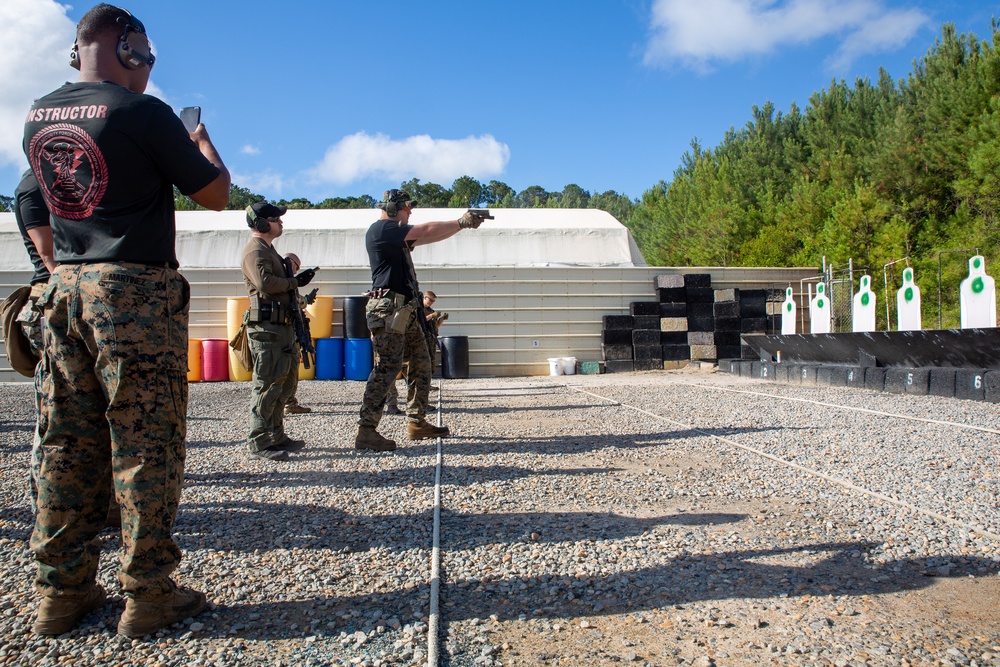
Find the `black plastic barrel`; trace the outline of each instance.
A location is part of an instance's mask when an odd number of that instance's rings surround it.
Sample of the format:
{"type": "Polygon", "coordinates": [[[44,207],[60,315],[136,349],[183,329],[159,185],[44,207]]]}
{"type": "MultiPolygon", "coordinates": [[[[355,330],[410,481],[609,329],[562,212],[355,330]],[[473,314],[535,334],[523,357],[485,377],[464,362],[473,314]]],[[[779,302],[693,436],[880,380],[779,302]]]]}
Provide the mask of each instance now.
{"type": "Polygon", "coordinates": [[[365,310],[368,301],[368,297],[362,296],[349,296],[344,298],[344,338],[353,338],[357,339],[370,337],[370,332],[367,325],[366,314],[365,310]]]}
{"type": "Polygon", "coordinates": [[[467,336],[450,336],[439,338],[442,358],[442,378],[469,378],[469,344],[467,336]]]}

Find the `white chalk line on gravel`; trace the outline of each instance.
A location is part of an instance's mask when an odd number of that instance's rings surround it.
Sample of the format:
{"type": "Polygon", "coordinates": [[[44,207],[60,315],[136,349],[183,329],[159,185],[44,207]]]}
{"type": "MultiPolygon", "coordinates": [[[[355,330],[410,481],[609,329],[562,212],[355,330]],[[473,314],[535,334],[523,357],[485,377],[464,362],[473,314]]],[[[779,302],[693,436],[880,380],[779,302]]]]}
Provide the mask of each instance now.
{"type": "MultiPolygon", "coordinates": [[[[800,465],[765,452],[757,448],[742,444],[730,438],[712,434],[688,424],[674,420],[636,406],[630,405],[572,385],[565,385],[565,387],[646,415],[658,420],[670,423],[752,453],[807,474],[814,476],[874,498],[964,529],[1000,543],[1000,534],[996,534],[951,518],[941,514],[891,497],[876,491],[859,486],[849,481],[800,465]]],[[[945,422],[910,417],[845,406],[809,401],[805,401],[836,408],[851,410],[862,410],[869,413],[904,419],[917,419],[924,422],[996,432],[989,429],[945,422]]],[[[680,382],[678,383],[708,390],[735,391],[727,389],[694,383],[680,382]]],[[[736,391],[734,393],[744,393],[755,394],[769,398],[783,398],[754,392],[736,391]]]]}
{"type": "MultiPolygon", "coordinates": [[[[430,595],[428,619],[428,651],[427,666],[436,667],[439,663],[439,637],[440,615],[439,605],[440,585],[440,520],[441,498],[442,442],[442,437],[437,437],[436,442],[436,462],[433,509],[433,524],[432,541],[430,595]]],[[[437,426],[442,426],[442,404],[443,382],[439,381],[437,403],[437,426]]]]}

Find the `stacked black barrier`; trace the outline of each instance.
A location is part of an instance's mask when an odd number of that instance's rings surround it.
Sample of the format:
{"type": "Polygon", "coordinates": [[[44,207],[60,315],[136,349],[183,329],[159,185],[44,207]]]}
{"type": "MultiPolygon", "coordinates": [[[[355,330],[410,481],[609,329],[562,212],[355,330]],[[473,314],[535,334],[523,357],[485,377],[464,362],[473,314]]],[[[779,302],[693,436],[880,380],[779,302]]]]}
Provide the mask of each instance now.
{"type": "Polygon", "coordinates": [[[714,336],[715,326],[714,299],[714,290],[711,285],[711,274],[688,274],[683,276],[687,307],[688,341],[690,348],[690,358],[696,360],[713,360],[717,358],[714,336]]]}
{"type": "MultiPolygon", "coordinates": [[[[767,290],[760,289],[758,290],[745,290],[741,292],[740,309],[740,332],[749,334],[756,333],[767,333],[768,326],[767,315],[767,290]]],[[[739,358],[748,359],[755,359],[759,356],[754,349],[742,344],[739,358]]]]}
{"type": "Polygon", "coordinates": [[[660,322],[659,322],[661,354],[664,368],[668,367],[677,368],[686,363],[690,358],[690,348],[688,338],[687,303],[684,275],[660,275],[655,278],[655,283],[659,305],[660,322]]]}
{"type": "Polygon", "coordinates": [[[715,301],[713,309],[715,317],[715,329],[713,337],[718,359],[739,359],[741,355],[741,341],[740,337],[741,321],[741,303],[742,293],[740,289],[733,289],[715,290],[715,301]]]}
{"type": "Polygon", "coordinates": [[[772,304],[773,298],[785,299],[783,290],[713,289],[711,274],[659,274],[654,280],[657,302],[638,301],[630,303],[630,315],[603,316],[602,345],[606,373],[680,368],[692,360],[752,359],[750,348],[741,345],[741,333],[766,333],[775,331],[768,313],[776,313],[778,332],[780,328],[781,303],[772,304]]]}
{"type": "Polygon", "coordinates": [[[633,345],[634,367],[635,371],[662,370],[663,366],[663,360],[660,342],[660,325],[659,302],[632,302],[630,306],[633,322],[632,341],[633,345]]]}
{"type": "Polygon", "coordinates": [[[632,337],[633,323],[633,315],[609,315],[603,317],[602,344],[602,351],[605,362],[605,368],[607,372],[626,372],[634,370],[633,347],[632,337]]]}

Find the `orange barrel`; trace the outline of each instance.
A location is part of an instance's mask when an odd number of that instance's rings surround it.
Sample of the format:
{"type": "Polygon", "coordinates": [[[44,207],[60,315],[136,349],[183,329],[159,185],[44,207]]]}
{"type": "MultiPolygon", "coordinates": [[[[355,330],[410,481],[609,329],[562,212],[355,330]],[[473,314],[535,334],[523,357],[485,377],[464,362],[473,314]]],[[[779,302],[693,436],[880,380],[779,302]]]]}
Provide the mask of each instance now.
{"type": "Polygon", "coordinates": [[[202,344],[202,368],[201,372],[202,380],[207,382],[216,381],[229,381],[229,354],[228,339],[203,339],[202,344]]]}
{"type": "MultiPolygon", "coordinates": [[[[244,313],[249,309],[249,297],[236,297],[227,299],[227,335],[229,341],[235,336],[242,324],[244,313]]],[[[237,359],[233,351],[229,349],[228,358],[228,380],[233,381],[250,381],[252,377],[252,370],[245,370],[237,359]]]]}
{"type": "MultiPolygon", "coordinates": [[[[315,358],[310,360],[310,368],[305,370],[304,361],[300,360],[298,372],[298,380],[314,380],[316,375],[316,369],[315,358]]],[[[314,351],[316,348],[317,339],[313,338],[312,340],[314,351]]],[[[303,354],[303,359],[306,356],[303,354]]]]}
{"type": "Polygon", "coordinates": [[[188,382],[197,382],[201,380],[202,376],[201,372],[202,366],[202,339],[189,339],[188,348],[188,367],[187,378],[188,382]]]}
{"type": "Polygon", "coordinates": [[[318,338],[328,338],[332,336],[333,309],[333,296],[316,296],[315,301],[307,306],[305,310],[306,314],[310,321],[310,332],[313,337],[318,338]]]}

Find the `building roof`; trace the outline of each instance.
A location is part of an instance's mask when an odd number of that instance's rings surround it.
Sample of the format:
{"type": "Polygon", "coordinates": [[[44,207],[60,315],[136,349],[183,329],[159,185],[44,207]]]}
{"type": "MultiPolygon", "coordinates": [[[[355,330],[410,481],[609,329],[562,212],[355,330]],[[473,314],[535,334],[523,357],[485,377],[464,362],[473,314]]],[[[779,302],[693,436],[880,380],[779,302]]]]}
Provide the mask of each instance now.
{"type": "MultiPolygon", "coordinates": [[[[477,230],[466,230],[446,240],[414,249],[414,262],[419,266],[575,266],[620,267],[647,266],[629,231],[609,213],[596,209],[491,209],[494,220],[488,220],[477,230]]],[[[335,266],[369,266],[364,241],[365,233],[381,212],[373,209],[337,210],[288,210],[284,216],[285,232],[275,245],[283,253],[293,252],[301,257],[304,265],[335,266]]],[[[244,211],[196,211],[177,213],[177,254],[181,267],[239,267],[242,251],[249,237],[244,211]]],[[[0,213],[0,270],[28,270],[30,265],[12,213],[0,213]]],[[[457,219],[463,209],[426,209],[416,208],[410,223],[457,219]]]]}

